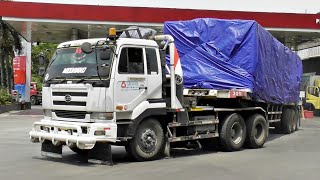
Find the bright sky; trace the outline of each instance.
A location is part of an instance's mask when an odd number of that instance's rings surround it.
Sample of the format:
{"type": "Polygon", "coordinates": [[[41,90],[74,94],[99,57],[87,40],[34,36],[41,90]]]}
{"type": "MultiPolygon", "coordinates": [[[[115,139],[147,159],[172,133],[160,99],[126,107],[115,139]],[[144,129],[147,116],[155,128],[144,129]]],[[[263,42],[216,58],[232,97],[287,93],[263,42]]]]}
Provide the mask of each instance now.
{"type": "Polygon", "coordinates": [[[15,0],[13,1],[36,2],[54,3],[75,4],[102,5],[123,6],[146,7],[160,7],[175,8],[198,9],[222,10],[245,11],[268,12],[278,12],[299,13],[303,13],[314,14],[320,12],[320,0],[75,0],[15,0]]]}

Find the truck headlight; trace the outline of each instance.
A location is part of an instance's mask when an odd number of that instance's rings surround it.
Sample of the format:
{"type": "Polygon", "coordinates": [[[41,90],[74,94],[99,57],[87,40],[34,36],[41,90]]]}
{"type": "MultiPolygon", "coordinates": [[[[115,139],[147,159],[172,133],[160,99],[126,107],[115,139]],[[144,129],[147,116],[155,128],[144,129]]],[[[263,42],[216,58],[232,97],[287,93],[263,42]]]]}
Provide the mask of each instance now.
{"type": "Polygon", "coordinates": [[[46,109],[44,109],[44,116],[51,117],[52,117],[52,110],[46,109]]]}
{"type": "Polygon", "coordinates": [[[93,112],[91,115],[91,119],[104,120],[112,120],[113,118],[113,113],[107,112],[109,113],[103,112],[104,113],[99,113],[93,112]]]}

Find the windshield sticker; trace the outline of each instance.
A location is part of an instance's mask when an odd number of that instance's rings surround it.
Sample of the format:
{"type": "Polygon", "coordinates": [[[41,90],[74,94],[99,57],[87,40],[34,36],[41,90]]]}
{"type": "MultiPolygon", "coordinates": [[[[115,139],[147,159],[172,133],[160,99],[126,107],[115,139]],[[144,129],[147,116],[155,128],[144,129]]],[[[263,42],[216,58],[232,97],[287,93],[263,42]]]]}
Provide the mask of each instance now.
{"type": "Polygon", "coordinates": [[[82,52],[81,48],[79,46],[76,50],[76,54],[81,54],[82,52]]]}
{"type": "Polygon", "coordinates": [[[64,69],[62,73],[66,74],[77,73],[84,73],[86,71],[87,67],[80,67],[78,68],[64,68],[64,69]]]}

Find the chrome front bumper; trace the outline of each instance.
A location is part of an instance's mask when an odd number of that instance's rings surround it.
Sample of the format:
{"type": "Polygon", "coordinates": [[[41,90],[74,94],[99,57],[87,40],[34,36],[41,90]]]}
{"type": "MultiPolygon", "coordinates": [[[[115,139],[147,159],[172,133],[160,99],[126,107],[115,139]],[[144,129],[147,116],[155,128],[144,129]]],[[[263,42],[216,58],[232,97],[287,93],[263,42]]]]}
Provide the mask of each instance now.
{"type": "Polygon", "coordinates": [[[47,120],[46,119],[34,123],[32,129],[29,133],[31,141],[34,142],[42,142],[45,140],[49,140],[55,145],[60,143],[64,143],[69,146],[76,146],[80,149],[92,149],[97,142],[116,142],[117,136],[117,126],[115,122],[101,123],[88,123],[70,122],[66,122],[47,120]],[[86,132],[82,131],[86,128],[86,132]],[[96,134],[99,133],[99,135],[96,134]]]}

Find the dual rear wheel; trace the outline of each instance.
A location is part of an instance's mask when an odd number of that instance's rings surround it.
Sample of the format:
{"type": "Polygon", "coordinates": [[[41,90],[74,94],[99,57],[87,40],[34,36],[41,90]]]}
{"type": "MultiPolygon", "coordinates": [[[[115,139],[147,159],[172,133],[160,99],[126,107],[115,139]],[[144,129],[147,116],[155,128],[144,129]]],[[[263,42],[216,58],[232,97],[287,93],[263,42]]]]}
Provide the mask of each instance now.
{"type": "MultiPolygon", "coordinates": [[[[225,117],[221,124],[219,129],[220,135],[220,143],[224,151],[237,151],[241,149],[244,145],[249,148],[259,148],[263,146],[266,140],[268,128],[265,118],[259,114],[255,114],[249,117],[246,122],[244,120],[240,114],[234,113],[225,117]]],[[[126,146],[126,150],[135,160],[140,161],[145,161],[158,159],[163,154],[165,145],[165,141],[164,132],[162,127],[160,123],[155,119],[150,118],[145,120],[141,122],[136,131],[135,135],[129,142],[126,146]]]]}
{"type": "Polygon", "coordinates": [[[295,131],[299,130],[300,126],[300,117],[299,110],[295,108],[285,108],[282,113],[281,120],[282,121],[276,124],[275,125],[276,131],[280,133],[287,134],[293,133],[295,131]]]}
{"type": "MultiPolygon", "coordinates": [[[[241,115],[237,113],[227,115],[220,123],[219,131],[220,135],[220,143],[224,151],[236,151],[241,150],[243,146],[250,148],[262,148],[265,142],[268,134],[268,126],[265,117],[260,114],[252,114],[245,122],[241,115]]],[[[163,129],[160,123],[155,119],[150,118],[145,120],[139,125],[135,135],[126,147],[127,152],[137,161],[145,161],[157,159],[163,154],[165,142],[163,129]]],[[[288,134],[299,129],[300,122],[299,110],[289,109],[284,109],[282,116],[281,125],[282,132],[288,134]]],[[[80,154],[85,153],[77,149],[71,149],[80,154]]],[[[208,142],[204,145],[208,146],[208,142]]]]}
{"type": "Polygon", "coordinates": [[[241,149],[244,145],[249,148],[261,148],[264,144],[266,140],[267,136],[268,127],[265,118],[259,114],[255,114],[249,117],[245,123],[244,119],[238,113],[234,113],[225,117],[220,127],[220,140],[223,150],[228,151],[237,151],[241,149]]]}

